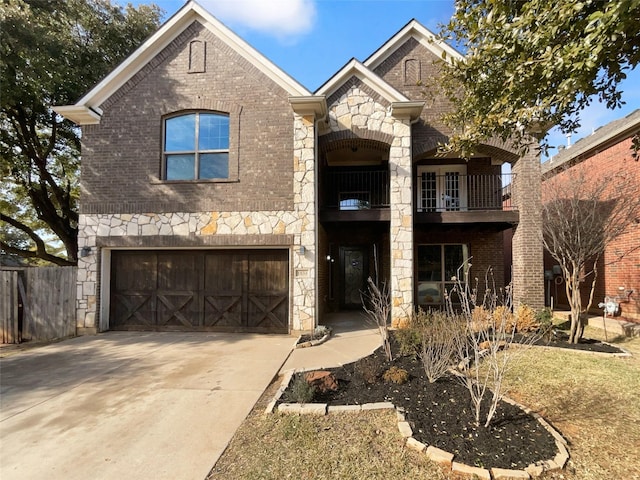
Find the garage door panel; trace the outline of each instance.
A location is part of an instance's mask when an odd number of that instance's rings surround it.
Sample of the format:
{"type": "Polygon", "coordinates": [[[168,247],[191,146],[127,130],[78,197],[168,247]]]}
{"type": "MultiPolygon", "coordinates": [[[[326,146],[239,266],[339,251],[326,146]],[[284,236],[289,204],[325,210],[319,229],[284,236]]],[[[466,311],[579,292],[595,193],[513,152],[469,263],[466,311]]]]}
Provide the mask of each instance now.
{"type": "Polygon", "coordinates": [[[286,295],[278,294],[271,295],[249,295],[248,318],[248,323],[253,328],[274,331],[282,331],[287,329],[286,319],[287,319],[288,308],[286,295]]]}
{"type": "Polygon", "coordinates": [[[225,294],[225,292],[235,292],[239,294],[242,293],[244,273],[246,269],[245,254],[222,252],[211,252],[206,254],[204,263],[205,267],[204,283],[204,287],[207,292],[225,294]]]}
{"type": "Polygon", "coordinates": [[[119,254],[112,257],[112,268],[119,273],[115,279],[114,287],[118,291],[142,291],[151,292],[156,289],[157,283],[157,255],[146,252],[119,252],[119,254]]]}
{"type": "Polygon", "coordinates": [[[112,259],[110,324],[112,329],[133,330],[160,330],[215,331],[288,333],[289,296],[288,287],[288,251],[197,251],[113,252],[112,259]]]}
{"type": "Polygon", "coordinates": [[[157,295],[157,318],[159,327],[184,327],[189,330],[199,325],[199,314],[197,300],[193,292],[173,292],[159,291],[157,295]]]}
{"type": "Polygon", "coordinates": [[[242,294],[237,292],[206,292],[204,297],[205,301],[204,306],[204,325],[207,327],[218,327],[226,329],[238,329],[243,327],[242,316],[242,294]]]}
{"type": "Polygon", "coordinates": [[[112,327],[120,328],[123,327],[139,328],[144,330],[155,329],[155,313],[153,307],[153,294],[150,292],[129,292],[126,294],[120,293],[112,296],[111,304],[112,314],[112,327]]]}
{"type": "Polygon", "coordinates": [[[198,272],[200,269],[199,265],[202,261],[202,254],[180,252],[176,253],[158,254],[158,273],[157,288],[162,290],[169,291],[174,290],[179,291],[199,289],[199,277],[198,272]]]}

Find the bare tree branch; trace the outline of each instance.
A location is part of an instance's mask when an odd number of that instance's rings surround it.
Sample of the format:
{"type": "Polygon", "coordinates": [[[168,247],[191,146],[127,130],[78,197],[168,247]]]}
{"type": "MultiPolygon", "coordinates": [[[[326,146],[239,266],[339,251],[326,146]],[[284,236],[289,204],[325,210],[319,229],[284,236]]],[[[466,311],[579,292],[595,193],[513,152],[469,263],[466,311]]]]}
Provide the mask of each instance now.
{"type": "Polygon", "coordinates": [[[570,341],[575,344],[580,340],[583,330],[583,317],[592,303],[596,280],[597,268],[596,264],[608,245],[628,230],[638,217],[640,210],[640,199],[635,191],[636,186],[620,173],[605,175],[589,175],[585,168],[568,168],[543,182],[543,219],[541,230],[544,247],[561,266],[565,283],[565,288],[571,311],[571,322],[570,341]],[[589,298],[586,307],[582,304],[580,288],[590,274],[594,275],[589,298]]]}
{"type": "Polygon", "coordinates": [[[10,245],[0,240],[0,248],[8,253],[15,254],[27,258],[40,258],[58,265],[66,266],[69,265],[75,265],[75,262],[66,259],[52,254],[46,251],[46,247],[45,243],[42,239],[33,229],[19,221],[0,213],[0,221],[3,221],[27,234],[35,244],[36,250],[31,250],[21,249],[10,245]]]}

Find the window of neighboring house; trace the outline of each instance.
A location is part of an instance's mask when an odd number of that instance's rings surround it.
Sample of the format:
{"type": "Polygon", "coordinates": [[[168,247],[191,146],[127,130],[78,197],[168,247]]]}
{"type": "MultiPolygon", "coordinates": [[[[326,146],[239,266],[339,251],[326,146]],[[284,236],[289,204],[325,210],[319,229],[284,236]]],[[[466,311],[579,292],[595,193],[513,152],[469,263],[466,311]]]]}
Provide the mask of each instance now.
{"type": "Polygon", "coordinates": [[[468,261],[468,246],[464,244],[437,244],[435,245],[419,245],[417,253],[418,270],[417,275],[417,303],[421,305],[430,304],[443,304],[445,300],[444,291],[450,291],[454,284],[451,278],[461,276],[460,280],[464,282],[464,270],[468,261]]]}
{"type": "Polygon", "coordinates": [[[449,166],[422,166],[418,167],[418,173],[417,204],[418,212],[438,212],[467,210],[467,186],[466,165],[451,165],[449,166]]]}
{"type": "Polygon", "coordinates": [[[229,179],[229,116],[224,114],[204,112],[193,112],[164,119],[164,180],[198,180],[229,179]]]}

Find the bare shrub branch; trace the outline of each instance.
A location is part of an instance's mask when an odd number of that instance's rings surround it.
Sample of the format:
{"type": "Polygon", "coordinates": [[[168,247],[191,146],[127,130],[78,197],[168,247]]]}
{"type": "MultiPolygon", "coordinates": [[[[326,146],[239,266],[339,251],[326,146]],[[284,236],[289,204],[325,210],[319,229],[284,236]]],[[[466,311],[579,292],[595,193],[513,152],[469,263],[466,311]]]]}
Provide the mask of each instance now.
{"type": "Polygon", "coordinates": [[[516,337],[516,321],[512,313],[512,289],[510,285],[503,290],[496,290],[490,269],[485,276],[483,292],[479,292],[478,279],[474,279],[477,287],[471,288],[468,281],[463,282],[460,278],[468,279],[471,264],[460,267],[466,270],[463,276],[454,277],[454,286],[446,295],[448,317],[460,316],[465,334],[455,337],[457,354],[462,359],[459,364],[460,375],[457,376],[469,392],[476,424],[488,427],[505,392],[504,378],[509,369],[525,349],[521,347],[533,345],[540,336],[536,333],[516,337]],[[483,423],[482,414],[482,405],[488,401],[488,409],[483,423]],[[454,299],[458,300],[459,304],[454,303],[454,299]]]}
{"type": "Polygon", "coordinates": [[[389,338],[389,328],[391,308],[389,289],[385,283],[379,288],[370,276],[367,281],[368,287],[366,292],[362,292],[361,296],[364,310],[370,322],[377,326],[381,339],[382,346],[385,352],[386,357],[389,361],[393,360],[389,338]]]}
{"type": "Polygon", "coordinates": [[[440,311],[426,311],[420,310],[416,313],[415,326],[419,331],[420,345],[420,359],[426,375],[430,383],[434,383],[448,372],[459,360],[457,346],[460,341],[460,337],[466,332],[464,320],[458,315],[450,316],[440,311]]]}

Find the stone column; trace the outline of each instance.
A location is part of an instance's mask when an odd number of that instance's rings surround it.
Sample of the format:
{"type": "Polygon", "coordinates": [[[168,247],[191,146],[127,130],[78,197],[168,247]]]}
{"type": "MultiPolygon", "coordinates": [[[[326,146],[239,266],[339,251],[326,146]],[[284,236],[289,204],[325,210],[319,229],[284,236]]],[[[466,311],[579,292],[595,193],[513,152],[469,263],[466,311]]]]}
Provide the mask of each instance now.
{"type": "Polygon", "coordinates": [[[518,160],[512,167],[512,171],[515,176],[514,181],[514,202],[519,211],[519,222],[515,229],[512,241],[513,266],[512,270],[513,292],[513,300],[514,308],[523,303],[535,309],[544,308],[544,277],[543,248],[541,236],[541,173],[540,160],[533,145],[529,152],[518,160]]]}
{"type": "Polygon", "coordinates": [[[294,249],[292,257],[293,269],[293,282],[292,295],[293,315],[292,330],[309,330],[314,328],[317,323],[316,313],[316,284],[315,280],[316,272],[316,213],[315,150],[315,116],[294,114],[294,209],[299,220],[299,231],[294,233],[295,238],[294,249]]]}
{"type": "Polygon", "coordinates": [[[390,179],[390,216],[391,268],[391,307],[392,325],[401,324],[410,318],[413,310],[413,296],[414,292],[413,275],[413,223],[412,190],[411,126],[410,121],[397,119],[393,128],[394,139],[390,149],[389,159],[390,179]]]}
{"type": "Polygon", "coordinates": [[[100,252],[96,245],[96,237],[99,223],[95,216],[80,214],[78,221],[78,241],[79,255],[77,269],[76,319],[76,335],[96,334],[98,330],[97,320],[98,276],[98,260],[100,252]],[[83,248],[87,249],[87,255],[82,254],[83,248]]]}

